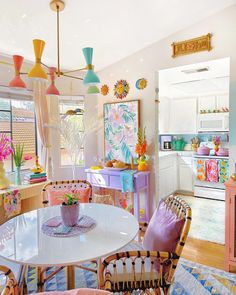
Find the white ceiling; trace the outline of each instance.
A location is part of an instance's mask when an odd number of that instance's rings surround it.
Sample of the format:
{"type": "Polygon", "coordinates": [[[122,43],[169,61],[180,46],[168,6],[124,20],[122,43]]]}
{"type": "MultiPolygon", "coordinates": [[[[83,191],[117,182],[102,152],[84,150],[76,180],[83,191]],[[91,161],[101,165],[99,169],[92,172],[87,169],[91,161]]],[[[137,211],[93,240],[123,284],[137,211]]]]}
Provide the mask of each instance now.
{"type": "Polygon", "coordinates": [[[160,97],[171,97],[173,98],[187,96],[194,96],[205,95],[215,93],[228,93],[229,91],[230,58],[223,58],[222,59],[212,60],[211,61],[178,67],[168,69],[159,71],[159,79],[160,97]],[[192,73],[186,73],[186,71],[200,69],[204,68],[208,69],[208,71],[192,73]]]}
{"type": "MultiPolygon", "coordinates": [[[[81,50],[84,46],[90,46],[94,47],[94,62],[97,70],[105,67],[175,32],[191,25],[217,12],[230,5],[236,3],[236,0],[123,0],[66,0],[66,5],[65,9],[61,14],[61,62],[63,68],[71,69],[84,66],[84,61],[81,50]]],[[[1,7],[0,22],[1,31],[0,44],[0,52],[6,54],[18,54],[22,55],[29,60],[34,60],[32,43],[32,39],[39,38],[47,41],[42,61],[54,66],[56,62],[56,14],[49,9],[49,0],[0,0],[1,7]]]]}

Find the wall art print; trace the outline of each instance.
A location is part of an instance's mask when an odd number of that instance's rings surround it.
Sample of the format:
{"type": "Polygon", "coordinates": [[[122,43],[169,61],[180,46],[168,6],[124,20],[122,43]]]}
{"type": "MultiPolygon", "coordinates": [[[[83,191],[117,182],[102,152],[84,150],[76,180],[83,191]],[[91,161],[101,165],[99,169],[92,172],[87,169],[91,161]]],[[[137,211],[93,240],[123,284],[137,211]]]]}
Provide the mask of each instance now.
{"type": "Polygon", "coordinates": [[[101,94],[105,96],[109,93],[109,89],[108,85],[104,84],[103,86],[102,84],[101,90],[101,94]]]}
{"type": "Polygon", "coordinates": [[[142,90],[146,88],[147,86],[147,80],[144,78],[139,79],[137,80],[135,85],[137,89],[142,90]]]}
{"type": "Polygon", "coordinates": [[[129,86],[128,82],[125,80],[121,80],[123,79],[119,80],[118,80],[116,84],[114,86],[114,94],[117,98],[118,99],[122,99],[126,97],[128,95],[130,87],[129,86]]]}
{"type": "Polygon", "coordinates": [[[136,158],[135,147],[137,137],[137,133],[139,126],[139,115],[140,104],[139,100],[130,101],[115,103],[110,103],[104,104],[104,148],[105,152],[104,152],[106,160],[110,160],[115,159],[122,161],[126,163],[130,163],[131,156],[136,158]]]}

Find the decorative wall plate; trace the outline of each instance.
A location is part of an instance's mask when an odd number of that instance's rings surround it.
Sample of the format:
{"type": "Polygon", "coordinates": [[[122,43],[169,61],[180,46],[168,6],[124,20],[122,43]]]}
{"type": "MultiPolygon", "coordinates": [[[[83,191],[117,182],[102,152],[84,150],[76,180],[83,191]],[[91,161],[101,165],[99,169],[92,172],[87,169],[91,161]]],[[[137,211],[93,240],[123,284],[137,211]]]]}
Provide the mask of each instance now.
{"type": "Polygon", "coordinates": [[[101,88],[101,94],[105,96],[109,93],[109,89],[108,85],[104,84],[101,88]]]}
{"type": "Polygon", "coordinates": [[[130,87],[129,86],[128,82],[125,80],[121,80],[123,79],[119,80],[118,80],[116,84],[114,86],[114,94],[118,99],[122,99],[126,97],[129,92],[130,87]]]}
{"type": "Polygon", "coordinates": [[[145,88],[146,88],[147,84],[147,80],[144,78],[140,78],[142,79],[138,79],[136,82],[136,84],[135,84],[137,89],[142,90],[145,88]]]}

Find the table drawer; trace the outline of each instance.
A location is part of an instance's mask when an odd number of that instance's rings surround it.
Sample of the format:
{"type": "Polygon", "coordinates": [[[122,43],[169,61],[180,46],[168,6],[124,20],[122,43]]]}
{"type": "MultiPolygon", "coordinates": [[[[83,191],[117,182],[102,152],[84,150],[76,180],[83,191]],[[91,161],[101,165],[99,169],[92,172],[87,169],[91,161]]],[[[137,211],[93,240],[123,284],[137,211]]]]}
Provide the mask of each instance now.
{"type": "Polygon", "coordinates": [[[92,173],[88,173],[87,176],[87,180],[92,184],[90,185],[99,186],[108,187],[109,185],[109,176],[107,175],[98,174],[92,173]]]}
{"type": "Polygon", "coordinates": [[[121,189],[121,186],[120,175],[114,176],[116,175],[111,175],[110,178],[110,187],[116,189],[121,189]]]}

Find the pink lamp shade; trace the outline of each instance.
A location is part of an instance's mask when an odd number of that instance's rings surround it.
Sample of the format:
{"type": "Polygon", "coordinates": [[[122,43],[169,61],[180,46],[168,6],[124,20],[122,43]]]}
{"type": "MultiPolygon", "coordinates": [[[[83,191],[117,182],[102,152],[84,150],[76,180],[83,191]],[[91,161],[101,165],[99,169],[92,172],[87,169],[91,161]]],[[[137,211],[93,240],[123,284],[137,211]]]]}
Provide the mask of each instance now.
{"type": "Polygon", "coordinates": [[[20,76],[20,72],[24,57],[17,55],[13,55],[13,59],[15,71],[15,76],[11,81],[10,80],[9,87],[16,88],[26,88],[26,84],[24,82],[21,78],[20,76]]]}
{"type": "Polygon", "coordinates": [[[51,83],[47,89],[46,94],[49,95],[59,95],[59,92],[55,85],[55,78],[56,68],[54,67],[49,67],[49,74],[51,83]]]}

